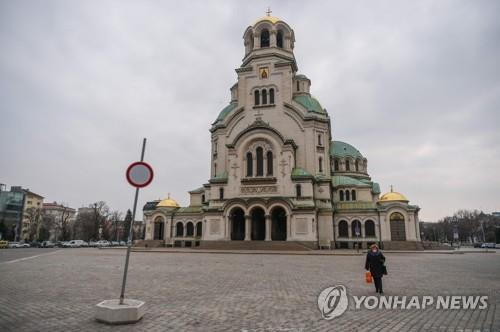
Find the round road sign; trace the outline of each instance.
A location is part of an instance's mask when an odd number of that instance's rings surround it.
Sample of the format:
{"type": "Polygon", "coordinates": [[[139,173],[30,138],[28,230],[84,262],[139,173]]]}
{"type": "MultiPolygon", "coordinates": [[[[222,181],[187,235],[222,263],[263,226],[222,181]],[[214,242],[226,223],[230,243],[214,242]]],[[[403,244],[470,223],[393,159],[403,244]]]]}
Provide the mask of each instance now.
{"type": "Polygon", "coordinates": [[[144,162],[134,162],[127,168],[126,175],[127,180],[133,187],[141,188],[145,187],[150,184],[153,178],[153,171],[152,167],[148,164],[144,162]]]}

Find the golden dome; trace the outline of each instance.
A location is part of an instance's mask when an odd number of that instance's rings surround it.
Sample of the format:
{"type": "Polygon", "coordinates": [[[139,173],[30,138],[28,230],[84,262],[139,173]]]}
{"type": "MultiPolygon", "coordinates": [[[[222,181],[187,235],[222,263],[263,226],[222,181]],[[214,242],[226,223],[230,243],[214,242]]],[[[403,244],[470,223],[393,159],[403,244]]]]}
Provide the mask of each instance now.
{"type": "Polygon", "coordinates": [[[409,202],[409,200],[402,194],[398,192],[393,191],[392,186],[391,187],[391,191],[382,195],[379,201],[380,202],[398,201],[403,202],[409,202]]]}
{"type": "Polygon", "coordinates": [[[166,199],[161,200],[156,206],[157,208],[159,207],[176,208],[180,207],[178,203],[173,199],[170,198],[170,194],[166,199]]]}
{"type": "Polygon", "coordinates": [[[272,23],[272,24],[276,24],[277,22],[281,21],[281,19],[274,16],[267,15],[257,20],[254,24],[255,25],[263,21],[268,21],[272,23]]]}

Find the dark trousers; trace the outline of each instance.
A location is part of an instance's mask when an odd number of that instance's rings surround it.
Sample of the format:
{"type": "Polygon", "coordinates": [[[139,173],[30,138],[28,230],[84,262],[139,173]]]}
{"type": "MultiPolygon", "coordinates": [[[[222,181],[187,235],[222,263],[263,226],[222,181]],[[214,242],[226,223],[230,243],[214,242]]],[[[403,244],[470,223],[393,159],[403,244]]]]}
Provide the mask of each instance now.
{"type": "Polygon", "coordinates": [[[384,291],[382,289],[382,277],[374,277],[373,280],[374,278],[375,289],[376,287],[376,292],[380,292],[384,291]]]}

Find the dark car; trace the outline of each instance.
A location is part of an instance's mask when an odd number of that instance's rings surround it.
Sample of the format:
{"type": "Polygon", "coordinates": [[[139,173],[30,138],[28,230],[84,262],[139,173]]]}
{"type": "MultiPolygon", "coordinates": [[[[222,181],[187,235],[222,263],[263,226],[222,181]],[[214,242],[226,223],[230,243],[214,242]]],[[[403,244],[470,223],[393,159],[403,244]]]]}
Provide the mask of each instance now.
{"type": "Polygon", "coordinates": [[[477,242],[475,243],[474,243],[473,247],[476,248],[481,248],[482,244],[481,242],[477,242]]]}
{"type": "Polygon", "coordinates": [[[44,248],[54,248],[55,244],[53,242],[49,241],[44,241],[41,243],[41,247],[44,248]]]}

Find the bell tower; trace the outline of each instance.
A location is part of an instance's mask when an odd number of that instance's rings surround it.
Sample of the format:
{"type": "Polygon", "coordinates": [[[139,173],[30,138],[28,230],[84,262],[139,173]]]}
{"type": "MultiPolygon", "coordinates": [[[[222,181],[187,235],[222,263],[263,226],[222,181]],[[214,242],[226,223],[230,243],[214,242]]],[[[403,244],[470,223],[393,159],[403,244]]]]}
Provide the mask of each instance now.
{"type": "Polygon", "coordinates": [[[272,15],[269,9],[267,15],[259,19],[245,30],[243,37],[245,49],[245,54],[240,67],[236,69],[238,76],[238,93],[240,105],[244,105],[249,108],[261,108],[291,102],[293,95],[292,81],[298,69],[293,51],[295,40],[294,31],[287,23],[272,15]]]}

